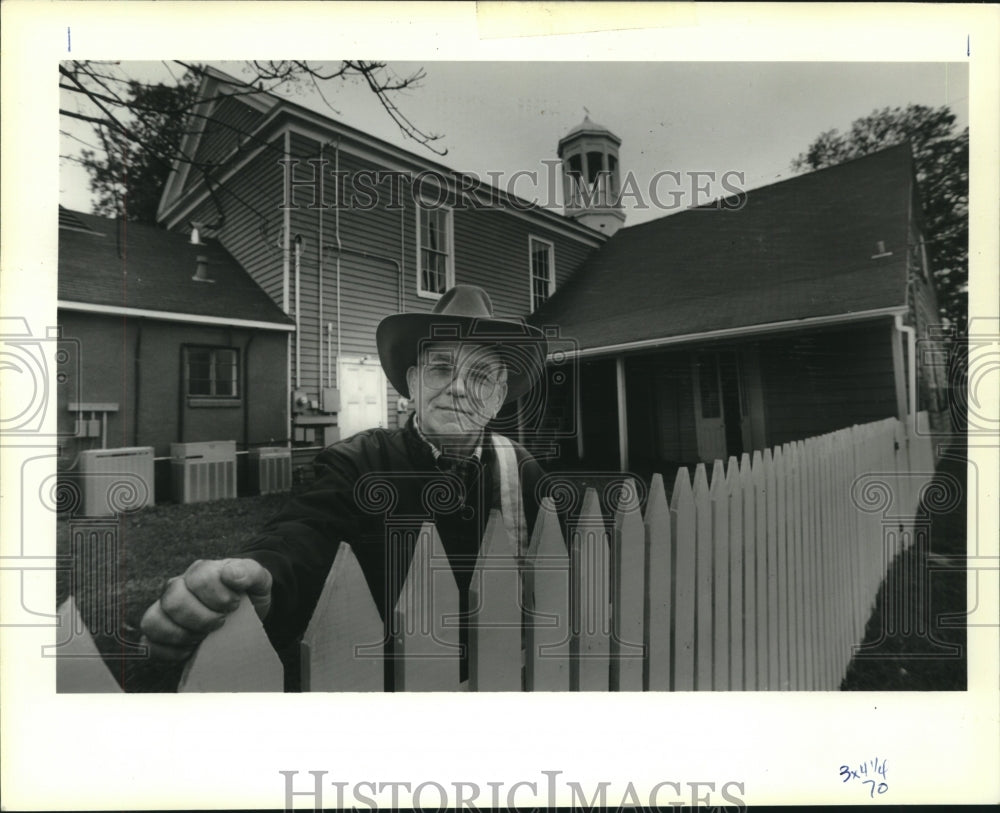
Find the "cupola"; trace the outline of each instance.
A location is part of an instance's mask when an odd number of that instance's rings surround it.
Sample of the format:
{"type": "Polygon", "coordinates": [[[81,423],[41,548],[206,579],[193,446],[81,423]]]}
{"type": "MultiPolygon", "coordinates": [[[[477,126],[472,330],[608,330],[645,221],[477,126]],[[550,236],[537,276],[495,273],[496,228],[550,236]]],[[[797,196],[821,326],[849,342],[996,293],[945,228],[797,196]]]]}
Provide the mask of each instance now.
{"type": "Polygon", "coordinates": [[[621,140],[607,128],[592,121],[588,115],[558,142],[558,155],[562,163],[564,204],[565,214],[594,229],[610,236],[624,223],[625,216],[620,203],[620,169],[618,151],[621,140]]]}

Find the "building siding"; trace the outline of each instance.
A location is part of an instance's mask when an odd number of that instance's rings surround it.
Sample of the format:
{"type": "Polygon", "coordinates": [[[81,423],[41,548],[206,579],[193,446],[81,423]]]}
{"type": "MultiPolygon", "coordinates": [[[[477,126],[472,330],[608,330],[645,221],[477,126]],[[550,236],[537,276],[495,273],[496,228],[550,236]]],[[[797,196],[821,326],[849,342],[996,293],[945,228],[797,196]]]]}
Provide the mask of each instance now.
{"type": "MultiPolygon", "coordinates": [[[[294,132],[290,136],[291,156],[300,161],[294,179],[307,180],[314,176],[308,159],[326,159],[322,201],[328,208],[310,208],[314,193],[309,185],[295,188],[290,220],[292,234],[302,238],[297,379],[295,341],[292,350],[293,385],[302,389],[310,400],[319,399],[322,385],[341,386],[337,379],[337,259],[340,245],[340,287],[339,352],[344,357],[377,356],[375,329],[384,317],[397,312],[430,312],[436,300],[417,295],[416,209],[408,181],[401,184],[401,194],[392,196],[387,182],[378,187],[376,196],[350,182],[356,172],[386,170],[342,147],[338,151],[328,144],[321,152],[318,141],[294,132]],[[335,168],[349,176],[339,195],[343,205],[338,213],[334,208],[339,189],[332,179],[335,168]],[[319,237],[321,221],[323,234],[322,257],[319,237]]],[[[528,236],[542,237],[554,243],[557,285],[565,282],[594,248],[503,211],[470,209],[453,211],[455,282],[481,285],[490,295],[498,317],[526,316],[529,305],[528,236]]],[[[396,410],[399,394],[386,382],[387,426],[397,426],[408,414],[396,410]]],[[[294,316],[294,260],[293,256],[288,312],[294,316]]],[[[239,247],[226,245],[237,259],[241,259],[239,247]]]]}
{"type": "MultiPolygon", "coordinates": [[[[59,389],[59,433],[72,433],[75,416],[67,406],[73,401],[118,403],[118,411],[108,415],[107,447],[153,446],[157,456],[169,455],[171,443],[216,440],[236,440],[239,449],[287,441],[285,389],[271,386],[273,380],[284,382],[285,358],[285,333],[204,326],[60,311],[59,323],[65,337],[79,343],[80,392],[72,386],[59,389]],[[242,395],[239,406],[216,408],[190,406],[182,388],[182,347],[187,343],[240,349],[242,395]]],[[[100,447],[100,438],[68,438],[62,448],[62,463],[69,467],[80,450],[100,447]]]]}
{"type": "MultiPolygon", "coordinates": [[[[229,96],[216,101],[202,132],[198,138],[194,164],[199,165],[216,165],[226,158],[244,142],[252,145],[253,141],[248,141],[247,135],[253,131],[263,118],[263,114],[236,98],[229,96]]],[[[182,192],[187,190],[196,184],[201,177],[201,173],[192,167],[185,180],[182,192]]]]}
{"type": "Polygon", "coordinates": [[[772,446],[821,434],[852,425],[865,423],[894,416],[896,411],[891,334],[893,328],[892,319],[875,321],[847,328],[803,333],[759,341],[760,372],[765,406],[766,444],[772,446]]]}

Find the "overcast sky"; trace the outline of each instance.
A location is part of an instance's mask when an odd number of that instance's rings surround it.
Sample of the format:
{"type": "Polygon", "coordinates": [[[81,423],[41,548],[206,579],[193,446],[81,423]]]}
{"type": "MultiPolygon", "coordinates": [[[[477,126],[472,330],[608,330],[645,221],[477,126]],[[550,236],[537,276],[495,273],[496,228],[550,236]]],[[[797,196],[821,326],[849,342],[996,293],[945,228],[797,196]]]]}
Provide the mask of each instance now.
{"type": "MultiPolygon", "coordinates": [[[[704,201],[704,195],[692,197],[688,172],[716,172],[716,182],[708,181],[710,199],[727,194],[719,183],[724,172],[742,173],[742,188],[752,189],[790,176],[790,163],[819,133],[832,128],[848,130],[852,121],[879,108],[918,103],[933,106],[950,105],[962,128],[968,123],[968,71],[965,64],[932,63],[760,62],[391,62],[390,68],[404,76],[422,67],[426,75],[419,86],[397,96],[398,107],[422,130],[443,134],[438,144],[449,152],[440,158],[402,135],[369,91],[358,82],[337,82],[326,94],[336,113],[315,95],[302,90],[291,98],[365,131],[459,170],[485,177],[492,171],[506,184],[517,170],[538,174],[520,176],[513,191],[542,204],[550,200],[544,160],[555,161],[557,140],[583,119],[585,111],[620,137],[621,171],[634,173],[642,198],[653,203],[648,189],[657,172],[682,172],[680,185],[673,176],[662,176],[656,187],[661,200],[679,200],[681,206],[704,201]]],[[[78,166],[62,161],[60,201],[71,208],[90,209],[87,177],[78,166]]],[[[136,78],[170,81],[165,63],[122,62],[120,71],[136,78]]],[[[627,224],[635,224],[665,213],[654,205],[644,210],[629,202],[627,224]]],[[[243,63],[212,63],[238,76],[243,63]]],[[[73,131],[87,139],[86,128],[73,131]]],[[[64,150],[75,146],[64,139],[64,150]]]]}

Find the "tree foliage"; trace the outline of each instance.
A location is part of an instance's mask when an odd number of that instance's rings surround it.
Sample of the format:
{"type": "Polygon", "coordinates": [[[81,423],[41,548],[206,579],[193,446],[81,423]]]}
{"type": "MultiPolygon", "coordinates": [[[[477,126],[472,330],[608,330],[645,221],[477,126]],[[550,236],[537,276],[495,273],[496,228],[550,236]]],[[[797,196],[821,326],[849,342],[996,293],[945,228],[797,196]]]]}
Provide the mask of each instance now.
{"type": "Polygon", "coordinates": [[[841,133],[834,129],[824,132],[791,163],[795,171],[816,169],[841,163],[905,141],[911,145],[922,208],[921,219],[929,264],[933,275],[941,315],[948,325],[963,334],[967,325],[968,298],[968,128],[955,133],[955,116],[946,105],[938,108],[912,104],[904,108],[883,108],[853,122],[848,133],[841,133]]]}
{"type": "MultiPolygon", "coordinates": [[[[118,62],[72,61],[60,64],[61,118],[90,124],[97,142],[89,142],[64,128],[63,134],[86,145],[79,154],[62,156],[82,164],[90,175],[91,190],[97,195],[94,213],[109,216],[121,216],[130,220],[153,223],[162,190],[173,165],[187,163],[203,177],[222,217],[222,204],[214,185],[215,164],[200,162],[180,151],[184,136],[205,126],[216,98],[199,96],[198,87],[211,69],[201,65],[177,61],[169,65],[172,74],[181,73],[175,84],[149,83],[136,80],[118,62]]],[[[446,154],[434,144],[441,136],[425,132],[415,125],[393,101],[398,91],[417,86],[424,75],[422,70],[401,78],[380,61],[344,61],[332,64],[301,61],[242,62],[241,77],[226,85],[225,96],[259,96],[265,94],[293,94],[310,87],[334,113],[330,98],[334,82],[352,79],[362,80],[404,135],[440,155],[446,154]]],[[[255,140],[252,132],[239,133],[241,149],[272,146],[255,140]]]]}

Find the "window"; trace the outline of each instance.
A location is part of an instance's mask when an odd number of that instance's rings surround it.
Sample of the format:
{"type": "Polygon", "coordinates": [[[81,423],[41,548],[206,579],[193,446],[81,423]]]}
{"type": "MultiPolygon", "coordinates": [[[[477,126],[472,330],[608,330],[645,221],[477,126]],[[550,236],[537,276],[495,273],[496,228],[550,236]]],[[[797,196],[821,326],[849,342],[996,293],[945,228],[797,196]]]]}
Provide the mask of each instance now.
{"type": "Polygon", "coordinates": [[[417,271],[417,295],[437,298],[454,284],[452,247],[451,210],[443,206],[417,206],[418,221],[417,238],[418,266],[417,271]]]}
{"type": "Polygon", "coordinates": [[[531,312],[535,311],[539,306],[551,296],[555,288],[554,248],[552,243],[534,237],[529,238],[531,298],[531,312]]]}
{"type": "Polygon", "coordinates": [[[189,346],[184,349],[186,393],[189,397],[215,399],[239,399],[238,351],[234,348],[189,346]]]}

